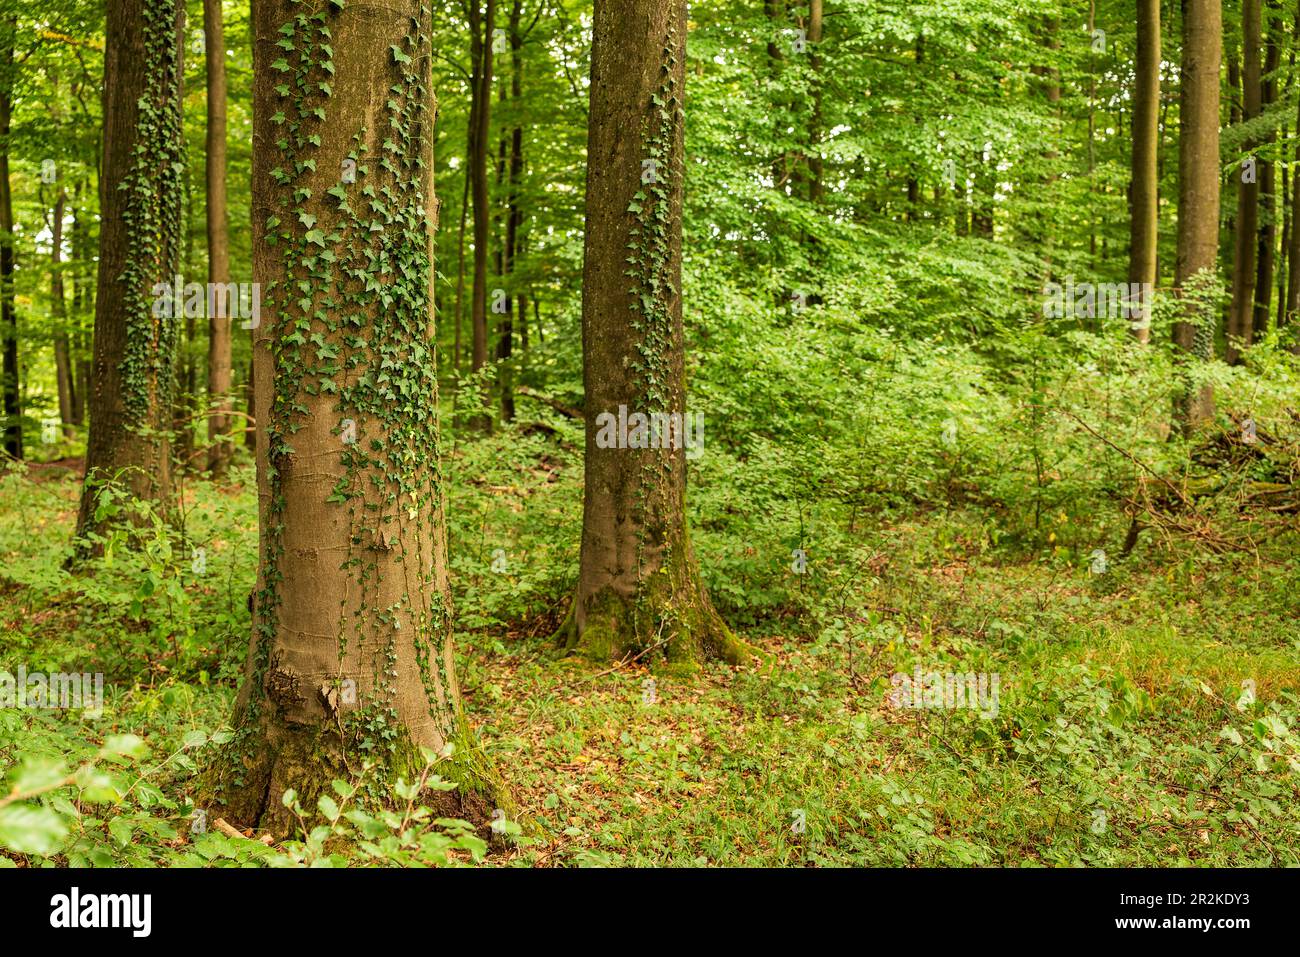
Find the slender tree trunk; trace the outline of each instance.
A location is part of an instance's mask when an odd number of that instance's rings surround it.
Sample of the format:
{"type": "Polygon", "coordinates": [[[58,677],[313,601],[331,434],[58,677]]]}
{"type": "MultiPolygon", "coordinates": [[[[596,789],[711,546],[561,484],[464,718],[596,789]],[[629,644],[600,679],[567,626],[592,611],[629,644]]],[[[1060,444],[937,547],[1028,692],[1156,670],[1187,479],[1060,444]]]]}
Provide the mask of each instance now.
{"type": "MultiPolygon", "coordinates": [[[[1257,240],[1255,293],[1252,315],[1252,341],[1267,335],[1272,300],[1277,236],[1276,218],[1278,206],[1275,194],[1276,170],[1270,156],[1275,136],[1270,133],[1265,137],[1259,161],[1259,195],[1260,217],[1257,240]]],[[[1267,110],[1276,100],[1276,71],[1280,64],[1280,49],[1277,11],[1273,2],[1266,3],[1269,11],[1265,50],[1264,72],[1260,87],[1261,100],[1260,105],[1261,113],[1267,110]]]]}
{"type": "Polygon", "coordinates": [[[738,662],[749,653],[722,622],[703,586],[687,529],[685,506],[687,452],[702,451],[702,431],[650,427],[647,415],[672,416],[687,424],[681,282],[684,93],[687,25],[686,0],[596,0],[593,24],[583,296],[583,359],[587,417],[583,523],[579,584],[570,614],[559,635],[567,648],[601,660],[657,648],[670,660],[689,664],[711,655],[738,662]]]}
{"type": "MultiPolygon", "coordinates": [[[[823,39],[823,0],[810,0],[807,34],[812,75],[812,114],[809,131],[809,201],[815,205],[821,202],[824,190],[824,162],[820,154],[820,146],[823,134],[823,64],[820,47],[823,39]]],[[[915,212],[917,201],[916,193],[917,182],[914,175],[909,181],[909,217],[915,212]]],[[[919,69],[923,54],[923,38],[918,35],[916,42],[916,60],[919,69]]]]}
{"type": "MultiPolygon", "coordinates": [[[[1135,74],[1131,184],[1130,242],[1128,280],[1141,288],[1154,287],[1157,281],[1158,201],[1157,159],[1161,48],[1160,0],[1137,0],[1137,40],[1135,74]]],[[[1149,316],[1129,326],[1138,342],[1146,343],[1150,339],[1149,316]]]]}
{"type": "MultiPolygon", "coordinates": [[[[1290,185],[1289,166],[1283,163],[1279,165],[1281,186],[1277,199],[1277,207],[1282,213],[1282,225],[1276,274],[1277,299],[1275,322],[1280,329],[1285,322],[1286,292],[1288,286],[1290,262],[1289,256],[1291,229],[1290,185]]],[[[1288,138],[1288,130],[1284,127],[1282,133],[1282,141],[1286,142],[1288,138]]]]}
{"type": "MultiPolygon", "coordinates": [[[[1289,239],[1288,259],[1291,264],[1288,275],[1284,325],[1290,329],[1293,337],[1293,350],[1300,354],[1300,335],[1296,335],[1296,318],[1300,311],[1300,177],[1292,177],[1296,180],[1292,186],[1291,209],[1290,219],[1292,226],[1289,239]]],[[[1300,107],[1298,107],[1296,124],[1297,142],[1295,153],[1296,160],[1300,163],[1300,107]]],[[[1295,24],[1296,29],[1300,31],[1300,3],[1298,3],[1295,24]]]]}
{"type": "MultiPolygon", "coordinates": [[[[1255,169],[1235,169],[1238,186],[1238,200],[1234,239],[1233,290],[1227,328],[1228,340],[1224,360],[1232,365],[1240,362],[1240,347],[1249,345],[1252,338],[1254,289],[1257,277],[1256,264],[1261,159],[1254,152],[1258,144],[1251,138],[1246,144],[1255,169]]],[[[1261,106],[1260,63],[1260,0],[1242,0],[1243,59],[1242,78],[1243,100],[1243,122],[1248,123],[1259,115],[1261,106]]]]}
{"type": "MultiPolygon", "coordinates": [[[[506,235],[503,247],[502,266],[507,294],[512,287],[522,214],[519,201],[519,192],[523,166],[522,143],[523,132],[518,120],[522,106],[522,67],[521,0],[513,0],[509,17],[509,38],[511,53],[511,96],[516,121],[511,130],[509,145],[506,235]]],[[[512,421],[515,416],[513,396],[513,300],[507,295],[505,314],[500,319],[498,359],[500,364],[502,417],[504,421],[512,421]]],[[[517,298],[522,311],[524,300],[521,293],[517,298]]],[[[526,322],[526,314],[521,313],[521,322],[526,322]]]]}
{"type": "MultiPolygon", "coordinates": [[[[1088,138],[1087,161],[1089,204],[1089,235],[1090,267],[1095,269],[1097,265],[1097,248],[1098,244],[1097,217],[1092,211],[1096,208],[1094,197],[1097,191],[1096,174],[1096,117],[1097,95],[1096,58],[1094,55],[1089,65],[1088,106],[1088,138]]],[[[1087,27],[1087,31],[1090,41],[1094,34],[1096,25],[1096,0],[1090,0],[1087,27]]]]}
{"type": "MultiPolygon", "coordinates": [[[[493,36],[495,29],[495,0],[486,0],[485,12],[482,17],[482,39],[477,41],[477,57],[473,82],[471,116],[472,140],[468,165],[471,187],[473,218],[474,262],[471,307],[472,343],[471,371],[478,372],[487,362],[487,271],[490,242],[491,212],[487,169],[489,150],[491,99],[493,76],[493,36]]],[[[471,0],[471,31],[474,37],[479,37],[479,0],[471,0]]]]}
{"type": "Polygon", "coordinates": [[[468,169],[468,157],[465,172],[459,228],[458,249],[458,270],[456,294],[456,305],[453,352],[453,367],[458,374],[462,367],[462,358],[463,297],[465,274],[465,238],[470,179],[468,169]]]}
{"type": "Polygon", "coordinates": [[[1192,361],[1212,358],[1215,323],[1213,311],[1198,303],[1195,293],[1198,283],[1218,283],[1217,264],[1220,177],[1219,172],[1219,79],[1222,30],[1221,8],[1218,0],[1183,0],[1183,26],[1180,95],[1181,130],[1179,152],[1180,169],[1177,244],[1176,292],[1185,299],[1183,317],[1173,325],[1174,344],[1184,359],[1185,385],[1175,409],[1184,431],[1191,431],[1214,415],[1212,387],[1199,381],[1192,361]]]}
{"type": "Polygon", "coordinates": [[[82,270],[89,264],[88,239],[83,228],[79,211],[83,184],[79,181],[74,188],[74,206],[71,213],[71,252],[77,264],[71,275],[72,285],[72,304],[75,330],[72,341],[74,352],[73,362],[75,385],[73,396],[73,423],[79,427],[84,424],[92,369],[90,341],[84,317],[94,306],[88,300],[89,282],[83,277],[82,270]]]}
{"type": "Polygon", "coordinates": [[[95,319],[93,389],[88,400],[90,421],[86,458],[87,480],[82,495],[77,528],[79,537],[96,530],[97,480],[116,479],[136,496],[166,504],[170,495],[171,464],[167,430],[171,428],[174,364],[180,320],[158,284],[175,282],[180,253],[184,154],[181,119],[183,4],[176,0],[108,0],[103,93],[103,137],[98,278],[95,319]]]}
{"type": "Polygon", "coordinates": [[[61,421],[65,437],[70,438],[74,435],[75,380],[72,366],[62,262],[63,224],[66,205],[66,192],[60,187],[52,213],[51,232],[51,317],[55,326],[54,333],[54,346],[57,386],[61,421]]]}
{"type": "Polygon", "coordinates": [[[293,824],[279,798],[290,787],[309,808],[334,777],[350,778],[364,761],[375,762],[382,784],[417,780],[429,754],[456,748],[437,771],[461,790],[435,794],[433,804],[443,813],[482,821],[488,817],[486,765],[468,739],[454,672],[446,550],[445,491],[441,483],[433,318],[433,233],[436,228],[432,147],[436,102],[431,89],[430,9],[416,0],[395,0],[381,17],[362,5],[319,5],[314,15],[292,0],[259,0],[255,9],[253,182],[254,278],[269,292],[254,344],[261,558],[244,682],[236,705],[237,736],[207,782],[229,819],[283,833],[293,824]],[[273,116],[289,104],[276,86],[307,91],[293,125],[279,126],[273,116]],[[383,230],[373,230],[370,195],[388,197],[383,230]],[[355,183],[339,179],[345,159],[374,158],[357,164],[355,183]],[[295,48],[287,57],[277,42],[289,36],[295,48]],[[313,268],[328,251],[335,269],[313,268]],[[377,284],[352,281],[356,274],[375,275],[377,284]]]}
{"type": "MultiPolygon", "coordinates": [[[[178,386],[173,393],[171,456],[173,464],[189,470],[194,460],[196,418],[198,414],[196,344],[198,315],[192,310],[186,307],[178,358],[179,365],[178,386]]],[[[197,208],[193,184],[188,166],[184,174],[183,204],[182,251],[178,276],[189,277],[195,276],[194,263],[194,214],[197,208]]],[[[206,309],[205,299],[200,315],[206,309]]]]}
{"type": "MultiPolygon", "coordinates": [[[[773,140],[780,145],[785,139],[783,122],[787,112],[787,103],[776,93],[775,86],[782,74],[782,62],[785,58],[781,45],[781,35],[786,23],[786,0],[763,0],[764,11],[768,22],[769,37],[766,46],[769,81],[772,85],[773,140]]],[[[771,163],[772,182],[781,189],[788,175],[788,155],[784,148],[778,147],[771,163]]]]}
{"type": "Polygon", "coordinates": [[[13,99],[12,94],[16,32],[16,16],[7,16],[0,24],[0,340],[3,344],[2,381],[4,422],[3,427],[3,446],[6,453],[20,460],[24,455],[17,320],[14,291],[15,256],[13,239],[14,221],[9,167],[10,139],[13,99]]]}
{"type": "MultiPolygon", "coordinates": [[[[206,185],[206,223],[209,264],[208,281],[217,289],[230,282],[226,187],[226,106],[227,94],[224,33],[221,0],[203,0],[207,78],[206,185]]],[[[228,438],[232,407],[232,341],[234,316],[217,315],[222,309],[212,309],[209,318],[208,367],[208,398],[209,402],[207,467],[214,477],[225,476],[234,448],[228,438]]],[[[224,302],[224,296],[214,296],[214,302],[224,302]]]]}

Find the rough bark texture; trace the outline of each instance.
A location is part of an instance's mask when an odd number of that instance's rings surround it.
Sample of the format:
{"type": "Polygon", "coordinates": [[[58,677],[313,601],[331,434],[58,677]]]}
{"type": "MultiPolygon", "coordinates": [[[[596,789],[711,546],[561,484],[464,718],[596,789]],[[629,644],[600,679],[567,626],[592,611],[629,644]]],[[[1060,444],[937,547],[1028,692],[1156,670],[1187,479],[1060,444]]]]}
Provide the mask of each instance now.
{"type": "Polygon", "coordinates": [[[255,7],[254,171],[254,277],[266,292],[254,350],[261,558],[245,677],[235,711],[238,734],[208,780],[212,796],[236,820],[282,832],[291,825],[280,796],[293,787],[308,808],[332,778],[353,778],[364,760],[376,762],[383,780],[414,779],[423,765],[422,747],[436,752],[453,743],[458,751],[439,771],[462,787],[439,802],[444,813],[486,819],[490,774],[467,741],[454,672],[433,329],[433,233],[439,216],[433,189],[432,142],[436,105],[430,84],[430,15],[419,0],[392,0],[384,7],[268,0],[255,7]],[[340,172],[355,162],[355,181],[340,172]]]}
{"type": "Polygon", "coordinates": [[[559,635],[566,647],[600,660],[656,648],[670,660],[690,665],[709,655],[737,662],[749,654],[716,613],[701,583],[685,520],[686,448],[600,447],[598,421],[603,413],[685,413],[684,341],[680,282],[683,178],[683,91],[687,24],[685,0],[596,0],[591,79],[583,301],[583,333],[586,434],[584,511],[579,584],[570,614],[559,635]]]}
{"type": "MultiPolygon", "coordinates": [[[[1181,131],[1179,149],[1180,170],[1177,245],[1176,290],[1187,299],[1183,316],[1173,327],[1175,346],[1189,359],[1209,359],[1213,354],[1214,314],[1199,307],[1191,292],[1195,282],[1209,278],[1217,283],[1217,258],[1220,178],[1219,173],[1219,80],[1222,28],[1221,8],[1218,0],[1183,0],[1183,40],[1180,91],[1181,131]]],[[[1213,415],[1214,403],[1211,387],[1198,381],[1192,363],[1188,363],[1184,390],[1176,404],[1176,413],[1184,429],[1190,431],[1213,415]]]]}
{"type": "Polygon", "coordinates": [[[95,529],[96,480],[116,478],[137,497],[166,502],[170,491],[170,457],[166,431],[170,427],[175,355],[180,318],[155,314],[156,284],[173,282],[179,261],[183,155],[181,128],[181,41],[184,6],[177,0],[109,0],[103,90],[103,148],[100,187],[101,222],[94,337],[93,384],[88,400],[90,421],[86,458],[87,482],[82,495],[78,523],[79,536],[95,529]]]}
{"type": "MultiPolygon", "coordinates": [[[[209,261],[208,280],[215,285],[230,282],[226,188],[226,108],[227,92],[221,0],[204,0],[205,51],[207,74],[206,185],[206,224],[209,261]]],[[[209,407],[208,430],[209,449],[207,467],[214,476],[223,476],[228,468],[234,448],[228,439],[232,407],[232,336],[233,316],[218,316],[213,309],[209,317],[208,380],[209,407]]]]}
{"type": "MultiPolygon", "coordinates": [[[[1158,191],[1157,168],[1161,41],[1160,0],[1138,0],[1131,183],[1130,242],[1128,280],[1132,283],[1155,285],[1157,278],[1158,220],[1158,191]]],[[[1133,336],[1143,344],[1149,341],[1150,328],[1146,322],[1138,322],[1131,326],[1133,336]]]]}

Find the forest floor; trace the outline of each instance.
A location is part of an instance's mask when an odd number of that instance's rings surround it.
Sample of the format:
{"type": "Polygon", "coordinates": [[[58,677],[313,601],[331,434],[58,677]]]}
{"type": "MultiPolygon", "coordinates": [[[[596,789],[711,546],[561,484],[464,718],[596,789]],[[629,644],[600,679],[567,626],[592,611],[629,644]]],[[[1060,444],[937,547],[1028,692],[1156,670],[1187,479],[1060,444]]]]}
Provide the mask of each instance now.
{"type": "MultiPolygon", "coordinates": [[[[848,610],[810,623],[780,616],[744,633],[770,657],[749,667],[710,666],[686,676],[637,662],[610,668],[557,658],[544,637],[547,623],[467,629],[458,635],[459,670],[467,711],[518,803],[522,837],[487,863],[523,865],[877,865],[1299,865],[1300,861],[1300,676],[1292,575],[1280,556],[1196,554],[1173,563],[1147,545],[1102,573],[992,550],[978,516],[939,511],[874,530],[870,574],[848,610]],[[996,709],[890,706],[891,676],[916,669],[998,676],[996,709]]],[[[91,863],[203,863],[187,853],[186,798],[206,742],[228,719],[249,624],[245,604],[257,548],[252,495],[244,485],[188,487],[187,534],[205,544],[203,573],[163,535],[142,555],[120,549],[93,579],[69,575],[61,566],[74,517],[78,482],[47,472],[38,483],[17,474],[2,479],[6,506],[0,513],[0,668],[106,672],[108,703],[98,718],[72,712],[0,711],[0,774],[40,759],[72,768],[114,734],[137,734],[157,761],[143,761],[130,801],[89,809],[75,793],[62,803],[91,863]]],[[[469,588],[456,599],[472,625],[484,599],[469,588]]]]}

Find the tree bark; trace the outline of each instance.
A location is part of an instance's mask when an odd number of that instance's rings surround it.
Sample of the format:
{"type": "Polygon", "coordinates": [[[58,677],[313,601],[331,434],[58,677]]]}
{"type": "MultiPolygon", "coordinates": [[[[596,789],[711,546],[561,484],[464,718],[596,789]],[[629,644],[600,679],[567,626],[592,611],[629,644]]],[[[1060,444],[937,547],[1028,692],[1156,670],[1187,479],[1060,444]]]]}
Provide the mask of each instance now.
{"type": "Polygon", "coordinates": [[[135,497],[166,503],[170,494],[170,451],[166,435],[171,423],[175,355],[181,319],[170,308],[159,314],[159,283],[174,283],[179,261],[184,158],[181,119],[183,4],[176,0],[108,0],[105,59],[98,280],[95,315],[93,388],[88,398],[90,423],[86,457],[86,482],[81,499],[77,528],[79,539],[99,528],[95,516],[99,480],[117,480],[135,497]]]}
{"type": "MultiPolygon", "coordinates": [[[[230,280],[226,184],[226,110],[227,92],[224,35],[221,0],[203,0],[207,79],[206,180],[206,225],[209,263],[207,280],[212,284],[228,284],[230,280]]],[[[209,315],[208,369],[208,470],[216,478],[226,475],[233,452],[229,434],[232,408],[232,343],[234,316],[217,316],[215,308],[209,315]]]]}
{"type": "Polygon", "coordinates": [[[467,172],[470,177],[474,252],[471,304],[472,347],[471,370],[477,373],[487,362],[487,270],[490,239],[490,201],[487,169],[489,149],[491,101],[493,74],[493,36],[495,28],[495,0],[486,0],[485,12],[480,15],[479,0],[470,0],[471,45],[475,57],[472,87],[470,147],[467,172]]]}
{"type": "Polygon", "coordinates": [[[749,650],[729,632],[703,587],[687,528],[685,505],[687,448],[660,433],[660,448],[646,447],[647,430],[617,436],[610,422],[653,413],[685,415],[686,388],[681,286],[684,93],[687,25],[686,0],[597,0],[594,8],[583,295],[583,345],[586,422],[584,505],[579,584],[569,615],[558,636],[568,650],[605,660],[657,649],[670,660],[689,666],[708,655],[739,662],[749,650]]]}
{"type": "Polygon", "coordinates": [[[90,262],[87,237],[81,221],[80,208],[83,184],[79,181],[74,188],[74,206],[71,213],[71,252],[78,266],[72,273],[72,306],[75,319],[75,333],[73,337],[75,389],[73,395],[73,423],[78,426],[85,424],[85,413],[92,371],[90,337],[87,333],[85,318],[88,308],[93,311],[93,302],[88,301],[89,282],[85,279],[82,271],[90,262]]]}
{"type": "MultiPolygon", "coordinates": [[[[1254,292],[1257,276],[1256,267],[1261,158],[1252,155],[1255,165],[1254,175],[1248,176],[1237,166],[1238,201],[1235,225],[1232,296],[1227,329],[1228,340],[1225,353],[1225,362],[1239,364],[1241,348],[1249,345],[1252,337],[1254,292]]],[[[1243,61],[1242,74],[1243,123],[1248,123],[1259,115],[1261,107],[1260,58],[1261,27],[1260,18],[1260,0],[1242,0],[1243,61]]],[[[1258,144],[1252,138],[1245,143],[1247,151],[1253,154],[1258,144]]]]}
{"type": "Polygon", "coordinates": [[[9,16],[0,22],[0,339],[3,343],[3,358],[0,373],[3,395],[3,448],[8,455],[21,460],[24,454],[17,320],[14,291],[15,258],[13,244],[14,219],[9,171],[10,138],[13,101],[12,93],[16,31],[16,16],[9,16]]]}
{"type": "MultiPolygon", "coordinates": [[[[498,356],[500,367],[501,407],[503,421],[509,422],[515,418],[512,369],[514,328],[513,315],[515,303],[519,302],[521,322],[525,321],[523,293],[513,299],[508,295],[513,283],[522,217],[519,195],[523,166],[522,140],[523,132],[517,120],[511,129],[509,145],[506,235],[502,250],[502,271],[507,292],[506,311],[499,321],[498,356]]],[[[511,97],[516,119],[522,107],[522,67],[521,0],[513,0],[509,17],[509,40],[511,52],[511,97]]]]}
{"type": "Polygon", "coordinates": [[[57,387],[61,421],[65,438],[71,438],[74,434],[75,381],[72,367],[70,340],[67,327],[67,313],[62,262],[63,226],[66,204],[66,194],[61,187],[52,210],[51,233],[51,315],[54,325],[54,346],[57,387]]]}
{"type": "Polygon", "coordinates": [[[279,798],[290,787],[309,808],[334,777],[352,777],[366,759],[385,783],[417,779],[428,755],[454,744],[456,753],[437,770],[461,786],[458,796],[441,795],[433,802],[447,815],[486,819],[490,771],[468,739],[454,673],[435,360],[433,236],[439,215],[434,192],[432,142],[437,107],[431,85],[431,14],[419,0],[397,0],[384,9],[318,3],[315,12],[291,0],[265,0],[255,5],[253,199],[254,276],[267,296],[254,344],[261,557],[245,676],[236,707],[237,736],[207,782],[234,820],[282,833],[293,824],[279,798]],[[356,161],[355,182],[339,179],[347,159],[356,161]],[[280,90],[307,90],[297,105],[280,90]]]}
{"type": "MultiPolygon", "coordinates": [[[[1287,284],[1285,316],[1284,325],[1291,330],[1293,338],[1293,351],[1300,353],[1300,336],[1295,335],[1296,318],[1300,311],[1300,177],[1296,177],[1292,187],[1291,210],[1291,228],[1289,240],[1288,258],[1290,265],[1287,284]]],[[[1296,124],[1297,136],[1296,159],[1300,163],[1300,107],[1298,107],[1296,124]]],[[[1298,4],[1295,25],[1300,30],[1300,4],[1298,4]]]]}
{"type": "Polygon", "coordinates": [[[1217,261],[1220,178],[1219,173],[1219,80],[1223,15],[1218,0],[1183,0],[1183,36],[1180,91],[1181,134],[1179,148],[1179,211],[1177,237],[1176,293],[1184,299],[1182,316],[1174,325],[1173,336],[1176,349],[1183,359],[1184,385],[1176,403],[1176,414],[1183,429],[1189,432],[1213,416],[1214,402],[1211,386],[1200,382],[1193,361],[1212,358],[1215,323],[1214,313],[1198,304],[1194,291],[1199,282],[1218,282],[1217,261]]]}
{"type": "MultiPolygon", "coordinates": [[[[1265,136],[1259,162],[1259,197],[1260,219],[1258,226],[1256,261],[1257,267],[1253,302],[1251,342],[1255,341],[1267,335],[1272,301],[1277,232],[1276,219],[1278,207],[1275,192],[1277,175],[1274,164],[1270,158],[1275,135],[1271,132],[1265,136]]],[[[1268,0],[1269,15],[1266,35],[1264,68],[1260,84],[1260,109],[1263,114],[1276,100],[1276,72],[1280,64],[1280,48],[1277,13],[1273,0],[1268,0]]]]}
{"type": "MultiPolygon", "coordinates": [[[[823,134],[823,63],[820,49],[824,29],[823,0],[810,0],[807,35],[812,76],[812,113],[809,131],[809,201],[815,205],[821,202],[824,192],[824,162],[820,154],[820,146],[823,134]]],[[[915,213],[917,202],[917,182],[914,175],[909,180],[909,218],[915,213]]],[[[919,69],[923,56],[923,39],[919,34],[916,40],[916,62],[919,69]]]]}
{"type": "MultiPolygon", "coordinates": [[[[1131,184],[1130,244],[1128,282],[1154,287],[1157,281],[1158,205],[1157,159],[1161,48],[1160,0],[1137,0],[1137,39],[1135,72],[1131,184]]],[[[1147,320],[1131,324],[1132,333],[1139,342],[1148,343],[1150,331],[1147,320]]]]}

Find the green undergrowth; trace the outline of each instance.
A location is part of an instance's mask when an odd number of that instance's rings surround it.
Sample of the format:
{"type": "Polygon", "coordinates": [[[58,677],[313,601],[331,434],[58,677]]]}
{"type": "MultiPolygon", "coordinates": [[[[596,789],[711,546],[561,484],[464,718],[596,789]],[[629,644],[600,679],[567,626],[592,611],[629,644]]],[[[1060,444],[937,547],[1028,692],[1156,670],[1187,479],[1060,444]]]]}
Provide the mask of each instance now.
{"type": "Polygon", "coordinates": [[[422,781],[398,781],[382,806],[360,799],[372,790],[360,769],[305,808],[295,794],[283,805],[298,825],[288,840],[271,844],[226,833],[194,802],[198,775],[224,741],[246,644],[256,538],[251,473],[238,470],[227,484],[187,483],[184,532],[138,520],[122,502],[124,530],[104,559],[82,573],[65,569],[77,492],[75,478],[5,476],[0,524],[0,668],[105,673],[102,712],[0,708],[0,857],[9,864],[233,866],[494,865],[1300,865],[1300,639],[1293,624],[1300,569],[1287,533],[1254,552],[1217,553],[1194,540],[1146,535],[1126,558],[1115,550],[1123,519],[1062,508],[1043,514],[1044,547],[1032,549],[1008,533],[1005,515],[966,503],[848,519],[827,506],[730,510],[709,465],[695,473],[691,498],[702,570],[725,617],[769,657],[746,668],[712,664],[690,677],[651,657],[608,669],[559,658],[547,639],[564,610],[576,570],[580,461],[561,440],[582,441],[573,424],[547,420],[559,433],[510,429],[454,448],[448,468],[474,477],[452,485],[451,542],[462,694],[479,743],[505,776],[514,804],[479,827],[439,816],[442,756],[428,755],[422,781]],[[930,672],[998,676],[997,709],[890,706],[897,675],[913,676],[930,672]],[[1107,544],[1112,557],[1101,567],[1089,556],[1107,544]],[[802,574],[791,551],[807,544],[802,574]]]}

